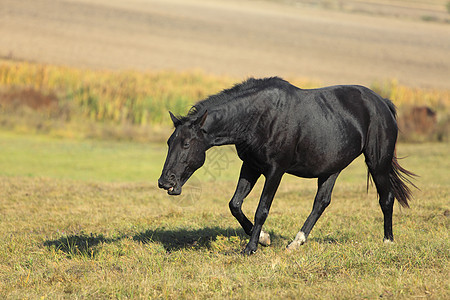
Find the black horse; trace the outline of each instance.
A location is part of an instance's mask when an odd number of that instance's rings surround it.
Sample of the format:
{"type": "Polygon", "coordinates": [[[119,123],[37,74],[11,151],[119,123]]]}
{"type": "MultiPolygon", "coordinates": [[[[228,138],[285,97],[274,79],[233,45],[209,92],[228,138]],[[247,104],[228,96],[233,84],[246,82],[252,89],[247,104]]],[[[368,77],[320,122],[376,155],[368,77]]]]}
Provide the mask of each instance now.
{"type": "Polygon", "coordinates": [[[291,244],[287,245],[289,250],[296,248],[304,243],[316,222],[330,202],[332,190],[339,173],[361,154],[365,155],[365,161],[375,184],[384,218],[384,241],[393,241],[392,218],[394,197],[406,208],[412,193],[405,183],[412,183],[405,177],[415,175],[399,166],[394,152],[398,132],[395,107],[391,101],[362,86],[335,86],[317,89],[300,89],[279,78],[251,79],[195,104],[185,117],[176,117],[170,113],[175,129],[168,141],[169,149],[162,173],[158,181],[159,187],[167,190],[169,195],[179,195],[183,185],[197,169],[204,164],[206,150],[214,146],[234,144],[238,155],[243,162],[236,190],[229,204],[231,212],[251,238],[244,251],[245,255],[256,252],[258,241],[264,245],[270,244],[270,236],[261,230],[283,175],[287,173],[306,178],[318,178],[318,188],[311,213],[291,244]],[[262,174],[266,179],[253,224],[243,213],[241,207],[244,200],[262,174]]]}

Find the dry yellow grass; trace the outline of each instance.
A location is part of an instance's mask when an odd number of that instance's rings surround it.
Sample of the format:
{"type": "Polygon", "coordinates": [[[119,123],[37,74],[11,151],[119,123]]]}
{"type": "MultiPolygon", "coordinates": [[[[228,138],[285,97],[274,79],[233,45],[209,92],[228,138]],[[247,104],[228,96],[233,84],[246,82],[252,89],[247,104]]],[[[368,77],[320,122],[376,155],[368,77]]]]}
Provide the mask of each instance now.
{"type": "MultiPolygon", "coordinates": [[[[285,175],[264,228],[272,235],[271,247],[260,247],[255,255],[246,258],[239,253],[249,240],[229,211],[227,203],[233,194],[239,170],[239,160],[235,153],[225,148],[214,148],[208,151],[206,165],[195,173],[201,192],[192,194],[193,198],[174,198],[157,188],[157,180],[165,157],[166,145],[95,141],[78,141],[0,132],[0,299],[115,298],[208,299],[212,298],[279,299],[373,299],[380,298],[411,299],[416,298],[449,299],[449,196],[450,188],[447,176],[449,165],[449,147],[445,144],[398,144],[399,156],[409,156],[401,164],[422,176],[416,182],[422,191],[414,191],[415,198],[410,209],[400,209],[396,203],[394,215],[395,244],[387,245],[382,242],[382,214],[373,188],[365,192],[366,169],[362,157],[348,167],[340,176],[333,193],[333,200],[313,230],[308,242],[295,252],[287,253],[284,247],[292,240],[310,211],[316,187],[315,181],[285,175]],[[231,162],[223,170],[218,169],[212,152],[224,150],[231,162]]],[[[244,212],[250,217],[254,215],[262,185],[260,181],[243,205],[244,212]]],[[[184,192],[186,197],[193,191],[187,186],[184,192]]]]}

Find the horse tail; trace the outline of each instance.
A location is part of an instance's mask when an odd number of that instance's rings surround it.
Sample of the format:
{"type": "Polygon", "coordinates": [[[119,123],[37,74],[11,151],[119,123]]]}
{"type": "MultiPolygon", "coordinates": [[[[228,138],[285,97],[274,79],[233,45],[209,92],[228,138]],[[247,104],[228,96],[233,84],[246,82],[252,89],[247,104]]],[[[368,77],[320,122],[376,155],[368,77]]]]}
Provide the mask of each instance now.
{"type": "Polygon", "coordinates": [[[392,190],[394,196],[403,207],[409,207],[408,200],[411,200],[412,196],[411,190],[407,184],[412,185],[415,189],[417,186],[413,183],[411,181],[412,178],[417,176],[417,175],[401,167],[398,161],[395,151],[394,150],[394,155],[392,161],[392,167],[389,176],[390,183],[392,190]]]}
{"type": "MultiPolygon", "coordinates": [[[[403,207],[409,207],[408,200],[412,199],[412,193],[410,189],[407,184],[408,184],[416,188],[418,187],[411,182],[412,178],[418,176],[400,166],[395,149],[392,161],[392,167],[389,176],[390,183],[394,196],[399,202],[403,207]]],[[[395,105],[389,99],[385,99],[390,111],[395,119],[397,118],[397,114],[395,105]]]]}
{"type": "MultiPolygon", "coordinates": [[[[401,206],[405,207],[409,207],[408,200],[412,200],[412,193],[410,188],[408,184],[416,188],[418,187],[411,182],[412,178],[418,176],[400,166],[396,153],[396,149],[394,147],[394,152],[392,157],[391,166],[388,176],[389,178],[389,182],[394,198],[396,198],[401,206]]],[[[396,108],[394,104],[388,99],[384,98],[384,100],[388,107],[394,119],[396,119],[397,115],[396,108]]],[[[367,172],[367,191],[369,188],[369,183],[371,183],[372,179],[370,172],[367,172]]]]}
{"type": "MultiPolygon", "coordinates": [[[[389,181],[392,191],[394,198],[396,198],[401,206],[409,208],[408,201],[413,198],[411,190],[408,184],[417,189],[419,188],[411,181],[413,177],[419,176],[411,172],[400,166],[394,149],[394,154],[391,165],[391,169],[389,173],[389,181]]],[[[372,181],[372,177],[369,171],[367,173],[367,192],[372,181]]]]}

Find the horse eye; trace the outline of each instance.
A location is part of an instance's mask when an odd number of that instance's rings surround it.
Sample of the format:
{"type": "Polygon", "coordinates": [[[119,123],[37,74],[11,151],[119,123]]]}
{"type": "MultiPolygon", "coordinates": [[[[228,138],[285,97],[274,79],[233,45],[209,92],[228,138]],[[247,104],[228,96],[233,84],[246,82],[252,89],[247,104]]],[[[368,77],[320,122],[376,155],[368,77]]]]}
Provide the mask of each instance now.
{"type": "Polygon", "coordinates": [[[190,147],[190,143],[189,142],[185,142],[183,146],[185,149],[189,148],[190,147]]]}

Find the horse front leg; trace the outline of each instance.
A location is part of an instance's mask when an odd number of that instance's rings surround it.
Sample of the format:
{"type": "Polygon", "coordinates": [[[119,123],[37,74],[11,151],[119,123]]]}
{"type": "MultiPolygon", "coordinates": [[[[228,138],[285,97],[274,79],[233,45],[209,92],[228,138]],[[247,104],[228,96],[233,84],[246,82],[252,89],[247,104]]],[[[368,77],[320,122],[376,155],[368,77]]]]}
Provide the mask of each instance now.
{"type": "MultiPolygon", "coordinates": [[[[238,182],[235,192],[233,197],[229,203],[230,210],[232,214],[238,221],[248,236],[252,234],[253,225],[249,219],[245,215],[242,211],[242,205],[244,200],[251,191],[259,178],[261,174],[250,167],[244,162],[241,168],[240,176],[238,182]]],[[[270,237],[268,233],[261,231],[259,241],[262,245],[266,246],[270,245],[270,237]]]]}
{"type": "Polygon", "coordinates": [[[281,180],[284,173],[279,171],[275,171],[267,175],[263,190],[261,196],[260,201],[255,214],[255,223],[253,227],[250,240],[243,252],[244,254],[249,255],[255,253],[257,249],[257,244],[260,239],[262,231],[262,227],[269,213],[270,207],[281,180]]]}

